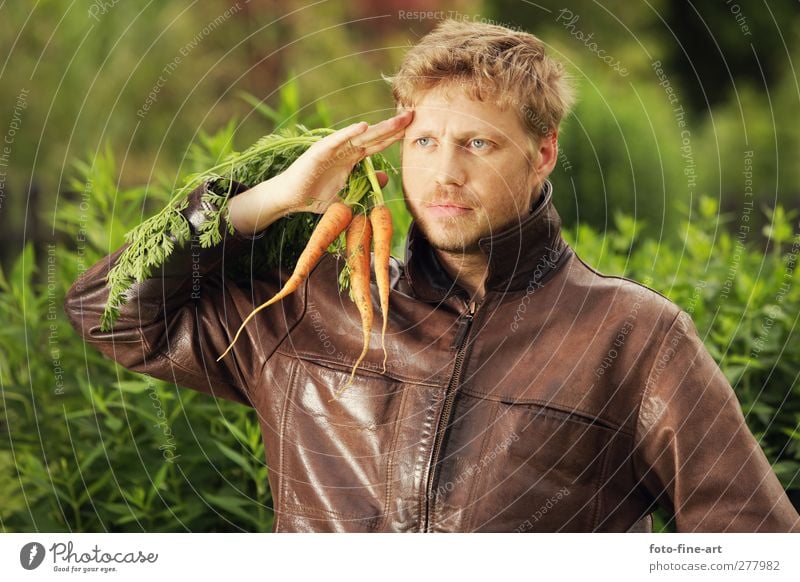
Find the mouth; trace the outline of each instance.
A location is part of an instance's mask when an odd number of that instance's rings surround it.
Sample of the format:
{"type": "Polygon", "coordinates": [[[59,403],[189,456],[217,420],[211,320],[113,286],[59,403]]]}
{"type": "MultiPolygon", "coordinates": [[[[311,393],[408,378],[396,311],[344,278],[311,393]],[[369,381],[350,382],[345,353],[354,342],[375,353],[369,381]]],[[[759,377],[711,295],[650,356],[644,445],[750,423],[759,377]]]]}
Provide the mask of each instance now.
{"type": "Polygon", "coordinates": [[[430,213],[435,216],[458,216],[466,214],[472,211],[471,208],[454,203],[448,202],[439,202],[441,203],[428,204],[426,206],[430,213]]]}

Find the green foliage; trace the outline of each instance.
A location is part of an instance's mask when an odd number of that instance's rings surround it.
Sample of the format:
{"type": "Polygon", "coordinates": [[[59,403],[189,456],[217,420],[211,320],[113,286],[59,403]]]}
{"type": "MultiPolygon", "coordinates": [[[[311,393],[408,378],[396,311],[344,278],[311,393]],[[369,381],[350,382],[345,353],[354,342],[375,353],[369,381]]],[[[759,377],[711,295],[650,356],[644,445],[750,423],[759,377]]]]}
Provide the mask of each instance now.
{"type": "MultiPolygon", "coordinates": [[[[567,226],[585,223],[602,230],[613,220],[608,209],[624,208],[664,233],[670,232],[678,220],[678,204],[691,199],[694,188],[690,187],[683,173],[686,161],[680,156],[681,136],[669,104],[659,87],[646,84],[621,83],[618,79],[598,75],[582,83],[579,98],[573,114],[562,124],[559,140],[560,156],[552,178],[560,203],[559,209],[567,226]]],[[[701,154],[694,143],[691,154],[695,163],[701,154]]]]}
{"type": "Polygon", "coordinates": [[[296,76],[291,72],[287,75],[288,79],[279,89],[278,108],[276,109],[271,107],[263,101],[256,98],[248,93],[240,92],[239,96],[243,99],[265,118],[271,122],[279,129],[294,122],[302,116],[305,125],[319,127],[327,127],[332,125],[331,115],[326,101],[317,101],[315,105],[315,113],[309,115],[302,110],[299,87],[296,76]]]}
{"type": "MultiPolygon", "coordinates": [[[[0,426],[0,492],[4,500],[0,514],[2,531],[270,531],[273,518],[258,419],[247,408],[227,402],[217,402],[198,393],[179,391],[173,385],[127,371],[77,340],[61,308],[68,285],[78,276],[77,251],[55,246],[47,248],[46,257],[37,257],[29,244],[7,275],[0,271],[0,311],[5,325],[0,333],[0,376],[4,413],[0,426]],[[234,497],[249,507],[246,520],[223,501],[234,497]]],[[[87,242],[86,256],[95,261],[106,251],[87,242]]]]}

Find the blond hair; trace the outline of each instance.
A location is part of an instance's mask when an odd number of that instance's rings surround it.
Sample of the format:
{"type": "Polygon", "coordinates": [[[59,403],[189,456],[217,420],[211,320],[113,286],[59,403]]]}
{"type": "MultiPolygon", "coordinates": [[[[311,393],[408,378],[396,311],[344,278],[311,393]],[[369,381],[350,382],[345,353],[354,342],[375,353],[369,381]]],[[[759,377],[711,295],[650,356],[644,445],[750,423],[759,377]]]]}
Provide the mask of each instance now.
{"type": "Polygon", "coordinates": [[[443,21],[407,52],[397,74],[392,77],[384,77],[391,85],[396,104],[404,108],[413,107],[415,95],[440,86],[459,86],[472,98],[483,101],[490,98],[502,109],[514,106],[524,127],[531,136],[533,143],[557,129],[574,102],[574,91],[561,63],[546,56],[544,43],[534,35],[493,24],[448,19],[443,21]]]}

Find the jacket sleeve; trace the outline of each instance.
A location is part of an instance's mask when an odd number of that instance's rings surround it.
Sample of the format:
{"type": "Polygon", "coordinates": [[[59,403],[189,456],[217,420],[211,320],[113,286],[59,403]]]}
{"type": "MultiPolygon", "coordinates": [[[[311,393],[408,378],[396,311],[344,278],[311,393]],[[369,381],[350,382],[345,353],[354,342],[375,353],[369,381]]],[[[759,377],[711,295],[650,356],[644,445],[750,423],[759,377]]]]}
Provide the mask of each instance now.
{"type": "Polygon", "coordinates": [[[680,532],[800,532],[800,517],[790,502],[763,451],[746,424],[740,405],[731,386],[703,344],[688,314],[680,311],[663,340],[646,382],[638,414],[634,455],[634,465],[641,482],[651,495],[674,516],[676,529],[680,532]]]}
{"type": "MultiPolygon", "coordinates": [[[[198,241],[197,228],[209,203],[201,199],[209,184],[204,184],[191,193],[188,207],[182,211],[190,223],[191,239],[182,247],[176,246],[161,269],[154,270],[152,278],[133,285],[112,329],[106,333],[100,330],[100,320],[108,295],[106,276],[127,246],[123,246],[94,265],[73,283],[66,296],[64,308],[71,324],[90,345],[128,369],[244,404],[252,405],[249,387],[277,346],[286,336],[292,319],[298,316],[298,299],[293,298],[274,311],[264,310],[246,326],[233,349],[220,362],[216,361],[257,301],[261,302],[280,289],[280,273],[269,273],[248,291],[223,276],[223,263],[242,253],[251,251],[253,240],[264,235],[266,229],[251,239],[238,232],[230,236],[225,219],[221,219],[222,244],[202,249],[198,241]]],[[[246,188],[237,185],[234,196],[246,188]]]]}

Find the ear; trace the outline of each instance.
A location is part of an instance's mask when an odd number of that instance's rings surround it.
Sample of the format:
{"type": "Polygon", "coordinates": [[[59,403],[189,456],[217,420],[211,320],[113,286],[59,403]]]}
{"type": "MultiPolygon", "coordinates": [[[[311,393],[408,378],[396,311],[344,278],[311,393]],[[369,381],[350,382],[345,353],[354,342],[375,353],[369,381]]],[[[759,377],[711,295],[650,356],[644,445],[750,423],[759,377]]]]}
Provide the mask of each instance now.
{"type": "Polygon", "coordinates": [[[533,165],[536,175],[541,179],[547,178],[552,172],[557,162],[558,156],[558,131],[554,130],[549,134],[541,138],[536,147],[536,157],[533,165]]]}

